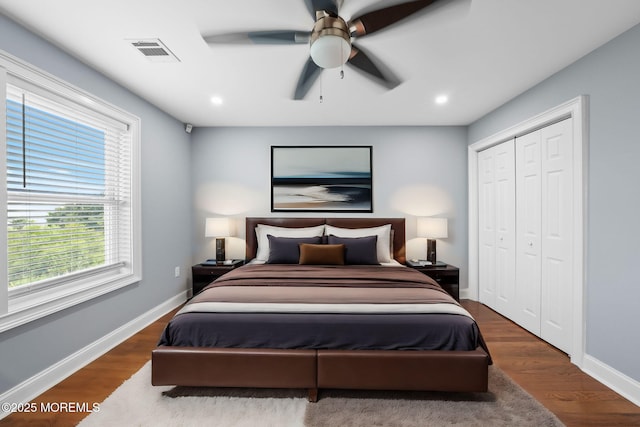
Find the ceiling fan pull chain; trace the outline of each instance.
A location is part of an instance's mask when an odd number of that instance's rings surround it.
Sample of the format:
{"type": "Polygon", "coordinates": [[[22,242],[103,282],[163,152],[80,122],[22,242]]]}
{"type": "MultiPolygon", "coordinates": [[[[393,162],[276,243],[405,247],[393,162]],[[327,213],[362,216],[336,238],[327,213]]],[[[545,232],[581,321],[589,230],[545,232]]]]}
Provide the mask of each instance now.
{"type": "Polygon", "coordinates": [[[323,82],[322,74],[321,73],[319,77],[320,83],[320,88],[319,103],[323,103],[323,86],[322,82],[323,82]]]}

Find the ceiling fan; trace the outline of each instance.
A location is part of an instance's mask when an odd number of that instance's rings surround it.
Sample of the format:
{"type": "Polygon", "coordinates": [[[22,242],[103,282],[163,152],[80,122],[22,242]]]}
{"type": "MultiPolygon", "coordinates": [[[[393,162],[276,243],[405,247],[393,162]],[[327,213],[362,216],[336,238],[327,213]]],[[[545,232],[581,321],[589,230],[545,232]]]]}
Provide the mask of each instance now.
{"type": "Polygon", "coordinates": [[[374,33],[410,16],[439,0],[417,0],[401,3],[364,13],[348,21],[339,16],[338,4],[342,0],[304,0],[307,8],[316,21],[311,31],[277,30],[238,32],[202,36],[209,45],[222,44],[310,44],[310,56],[305,65],[296,86],[293,98],[297,100],[303,99],[323,69],[340,67],[346,63],[356,68],[373,80],[389,88],[397,86],[400,82],[388,71],[377,66],[363,49],[355,46],[355,39],[374,33]]]}

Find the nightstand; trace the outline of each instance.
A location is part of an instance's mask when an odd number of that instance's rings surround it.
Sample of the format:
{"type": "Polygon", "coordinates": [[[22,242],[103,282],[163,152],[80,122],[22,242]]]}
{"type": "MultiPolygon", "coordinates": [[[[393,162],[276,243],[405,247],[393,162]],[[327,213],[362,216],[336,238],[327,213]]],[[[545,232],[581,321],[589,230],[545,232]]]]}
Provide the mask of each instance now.
{"type": "Polygon", "coordinates": [[[431,266],[419,266],[413,265],[409,261],[407,265],[434,279],[439,285],[457,301],[459,301],[459,268],[451,265],[441,263],[431,266]]]}
{"type": "Polygon", "coordinates": [[[192,296],[194,296],[202,290],[207,285],[216,279],[236,268],[244,264],[244,260],[234,260],[229,264],[197,264],[192,266],[192,296]]]}

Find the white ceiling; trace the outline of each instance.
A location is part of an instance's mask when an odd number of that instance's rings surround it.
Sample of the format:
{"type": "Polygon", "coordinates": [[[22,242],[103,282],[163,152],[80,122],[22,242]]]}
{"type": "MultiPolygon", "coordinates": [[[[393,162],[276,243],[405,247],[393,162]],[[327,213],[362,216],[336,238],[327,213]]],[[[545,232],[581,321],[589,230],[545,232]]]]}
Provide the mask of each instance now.
{"type": "MultiPolygon", "coordinates": [[[[467,125],[640,22],[640,0],[445,0],[415,17],[358,40],[359,44],[395,73],[404,82],[390,92],[346,66],[344,80],[339,79],[338,70],[325,70],[303,101],[291,99],[299,75],[308,56],[308,45],[208,46],[200,35],[226,32],[277,29],[311,31],[313,21],[303,0],[236,0],[232,1],[194,0],[0,0],[0,11],[131,90],[179,120],[197,126],[424,125],[467,125]],[[152,63],[130,45],[130,39],[160,38],[181,61],[176,63],[152,63]],[[447,105],[435,105],[434,98],[442,94],[449,96],[447,105]],[[213,105],[212,96],[222,97],[223,105],[213,105]],[[319,102],[321,91],[325,101],[319,102]]],[[[398,2],[393,0],[343,0],[339,15],[347,20],[365,10],[377,9],[398,2]]]]}

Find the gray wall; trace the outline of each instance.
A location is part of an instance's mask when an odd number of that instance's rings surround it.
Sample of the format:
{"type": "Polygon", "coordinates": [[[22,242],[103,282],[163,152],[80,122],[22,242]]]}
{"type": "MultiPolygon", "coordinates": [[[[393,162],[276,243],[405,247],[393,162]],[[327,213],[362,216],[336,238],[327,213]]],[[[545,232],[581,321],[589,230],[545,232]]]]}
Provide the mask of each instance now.
{"type": "Polygon", "coordinates": [[[182,128],[182,124],[102,75],[89,68],[0,14],[0,49],[40,68],[140,117],[142,141],[142,223],[143,279],[139,284],[130,286],[0,334],[0,393],[8,390],[162,303],[186,289],[191,257],[191,219],[189,138],[182,128]],[[174,266],[181,266],[183,273],[181,278],[174,278],[174,266]]]}
{"type": "Polygon", "coordinates": [[[640,192],[637,187],[640,182],[640,86],[640,25],[627,32],[469,126],[469,144],[474,142],[584,93],[590,97],[590,132],[587,199],[586,320],[586,353],[640,382],[640,337],[637,314],[640,297],[640,280],[636,269],[640,253],[638,242],[640,235],[640,192]]]}
{"type": "MultiPolygon", "coordinates": [[[[194,208],[193,225],[194,263],[215,255],[213,239],[204,238],[204,223],[207,216],[229,215],[235,218],[237,236],[226,240],[228,256],[244,259],[244,216],[284,215],[270,212],[270,145],[373,145],[373,214],[348,214],[352,216],[407,217],[407,254],[409,258],[426,258],[426,240],[415,238],[416,216],[440,216],[449,218],[449,238],[438,241],[438,259],[461,267],[461,286],[466,288],[467,242],[467,159],[466,129],[462,127],[278,127],[272,128],[197,128],[192,135],[193,194],[194,208]]],[[[288,213],[287,216],[314,216],[309,213],[288,213]]],[[[331,215],[320,213],[315,216],[331,215]]]]}

